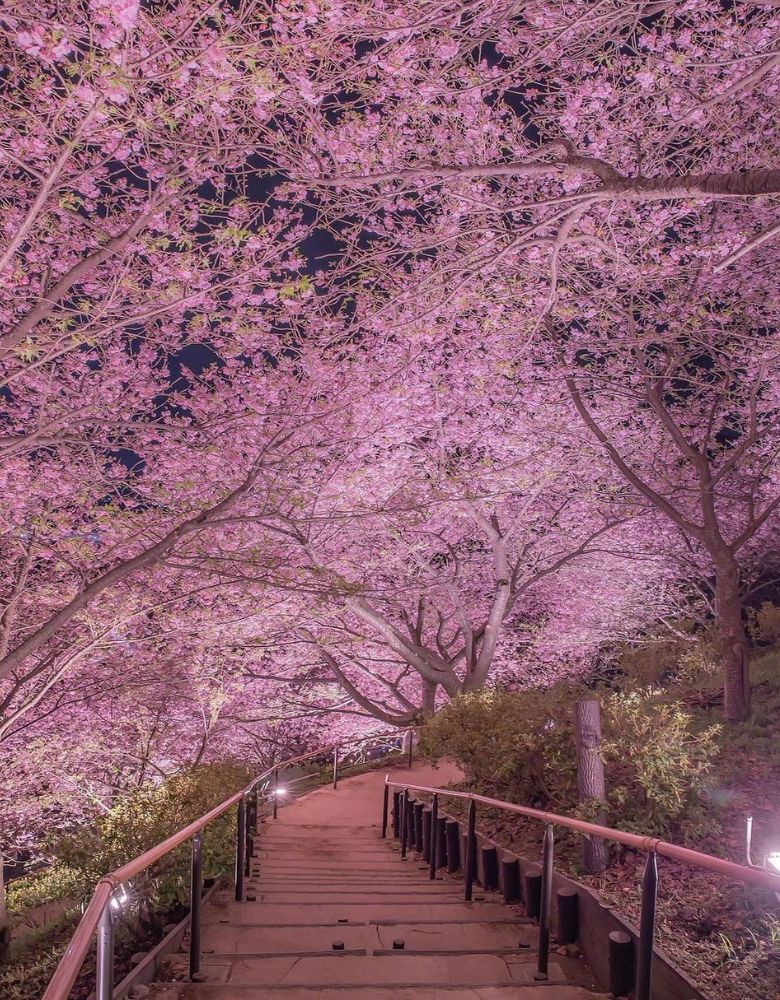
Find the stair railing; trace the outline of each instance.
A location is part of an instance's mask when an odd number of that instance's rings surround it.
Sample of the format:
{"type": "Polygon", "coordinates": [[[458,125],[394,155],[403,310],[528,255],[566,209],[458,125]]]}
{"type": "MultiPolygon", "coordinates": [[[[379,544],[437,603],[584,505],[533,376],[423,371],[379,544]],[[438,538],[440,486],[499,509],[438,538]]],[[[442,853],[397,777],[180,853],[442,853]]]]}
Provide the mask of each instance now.
{"type": "MultiPolygon", "coordinates": [[[[95,1000],[111,1000],[113,992],[114,926],[114,909],[119,907],[124,884],[186,842],[191,840],[190,941],[189,971],[191,980],[200,972],[200,917],[202,888],[202,832],[211,823],[236,806],[235,863],[235,899],[240,902],[243,898],[243,882],[252,853],[252,839],[257,832],[262,801],[270,799],[275,819],[282,788],[279,784],[279,771],[317,758],[333,754],[333,787],[337,786],[340,771],[351,766],[346,762],[355,745],[363,752],[378,742],[385,755],[405,755],[402,743],[393,745],[409,732],[409,767],[412,762],[412,730],[398,729],[344,739],[273,765],[252,780],[248,785],[190,824],[121,867],[103,876],[97,883],[75,931],[41,1000],[67,1000],[94,938],[96,934],[96,981],[95,1000]]],[[[305,775],[292,781],[290,785],[304,781],[313,775],[305,775]]]]}
{"type": "MultiPolygon", "coordinates": [[[[470,902],[477,871],[477,849],[476,818],[478,805],[498,809],[543,823],[545,827],[539,917],[538,963],[535,979],[547,980],[550,938],[554,843],[554,827],[570,829],[585,836],[609,840],[634,849],[647,855],[643,877],[637,962],[635,968],[635,1000],[650,1000],[658,879],[658,855],[774,893],[780,893],[780,876],[765,869],[736,863],[655,838],[631,833],[577,819],[471,793],[394,781],[384,779],[382,837],[387,834],[390,789],[395,789],[393,800],[393,833],[401,841],[401,858],[406,857],[408,847],[415,842],[415,818],[411,793],[429,794],[438,813],[441,799],[447,798],[468,802],[464,891],[464,899],[470,902]]],[[[441,824],[432,822],[428,849],[430,853],[430,878],[434,879],[440,853],[439,841],[441,824]]]]}

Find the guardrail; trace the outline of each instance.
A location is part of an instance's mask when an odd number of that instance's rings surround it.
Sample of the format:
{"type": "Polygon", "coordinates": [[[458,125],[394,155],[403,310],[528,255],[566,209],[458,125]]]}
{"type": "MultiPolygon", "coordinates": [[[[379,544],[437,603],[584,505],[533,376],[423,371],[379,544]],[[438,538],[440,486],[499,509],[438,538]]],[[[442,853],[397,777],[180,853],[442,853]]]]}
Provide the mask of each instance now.
{"type": "MultiPolygon", "coordinates": [[[[335,742],[271,766],[255,778],[245,787],[205,814],[165,840],[99,880],[74,933],[41,1000],[67,1000],[91,945],[93,935],[97,934],[96,1000],[111,1000],[113,989],[113,969],[114,937],[112,906],[116,892],[129,880],[191,839],[190,946],[190,979],[198,974],[200,966],[200,906],[203,887],[202,872],[202,831],[213,821],[236,805],[235,896],[237,902],[243,900],[243,880],[248,868],[252,838],[256,832],[261,801],[271,799],[275,819],[280,795],[279,774],[286,769],[313,759],[333,755],[333,788],[337,787],[340,771],[362,762],[348,763],[350,756],[367,752],[373,743],[379,743],[387,756],[394,753],[405,753],[402,744],[395,747],[391,744],[414,730],[392,730],[335,742]]],[[[413,739],[409,736],[408,763],[412,763],[413,739]]],[[[293,781],[298,782],[310,779],[315,775],[305,775],[293,781]]]]}
{"type": "Polygon", "coordinates": [[[390,789],[398,789],[394,794],[394,832],[401,842],[401,857],[405,858],[413,830],[412,792],[431,796],[430,868],[429,877],[434,880],[440,855],[438,814],[439,800],[445,798],[468,801],[468,809],[464,882],[464,899],[470,902],[477,870],[476,814],[478,804],[523,816],[545,824],[543,849],[537,973],[535,979],[546,980],[548,971],[554,855],[554,830],[556,826],[576,831],[584,836],[609,840],[648,854],[643,877],[638,952],[635,979],[635,1000],[650,1000],[658,878],[657,856],[661,856],[727,877],[751,886],[780,894],[780,876],[761,868],[740,864],[676,845],[658,838],[634,834],[584,821],[471,793],[391,781],[386,776],[383,795],[382,838],[387,834],[390,789]]]}

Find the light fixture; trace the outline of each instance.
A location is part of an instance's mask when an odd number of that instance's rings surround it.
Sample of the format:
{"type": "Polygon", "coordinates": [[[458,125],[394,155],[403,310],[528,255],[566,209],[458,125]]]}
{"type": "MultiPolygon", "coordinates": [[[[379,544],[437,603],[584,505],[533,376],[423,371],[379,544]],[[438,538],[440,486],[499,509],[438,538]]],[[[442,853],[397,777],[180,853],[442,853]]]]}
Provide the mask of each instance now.
{"type": "Polygon", "coordinates": [[[284,787],[279,787],[275,789],[275,795],[278,797],[282,797],[288,794],[288,789],[284,787]]]}
{"type": "Polygon", "coordinates": [[[130,899],[130,897],[125,888],[122,885],[118,895],[111,898],[111,907],[116,912],[120,911],[130,899]]]}
{"type": "Polygon", "coordinates": [[[780,873],[780,851],[775,851],[768,854],[766,860],[767,865],[772,867],[776,872],[780,873]]]}

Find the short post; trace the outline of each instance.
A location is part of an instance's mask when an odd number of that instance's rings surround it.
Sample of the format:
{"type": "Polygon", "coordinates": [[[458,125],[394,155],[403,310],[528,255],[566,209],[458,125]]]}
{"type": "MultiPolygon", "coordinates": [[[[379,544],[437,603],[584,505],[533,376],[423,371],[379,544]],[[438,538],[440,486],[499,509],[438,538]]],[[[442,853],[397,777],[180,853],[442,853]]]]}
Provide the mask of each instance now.
{"type": "Polygon", "coordinates": [[[333,771],[333,790],[337,789],[338,779],[339,751],[338,745],[334,748],[333,771]]]}
{"type": "Polygon", "coordinates": [[[635,990],[636,1000],[650,1000],[657,891],[658,876],[656,855],[654,851],[648,854],[643,877],[640,928],[635,990]]]}
{"type": "Polygon", "coordinates": [[[542,882],[539,923],[538,964],[534,979],[539,981],[548,979],[548,968],[550,937],[553,868],[554,836],[552,824],[547,824],[545,829],[543,853],[542,874],[542,882]]]}
{"type": "Polygon", "coordinates": [[[273,819],[276,819],[278,814],[278,768],[275,767],[273,777],[273,819]]]}
{"type": "Polygon", "coordinates": [[[501,863],[503,896],[505,903],[514,903],[521,900],[520,874],[520,868],[518,860],[514,859],[503,859],[501,863]]]}
{"type": "Polygon", "coordinates": [[[407,854],[409,831],[408,815],[409,805],[409,791],[405,789],[401,794],[401,812],[400,816],[401,848],[401,858],[405,859],[407,854]]]}
{"type": "Polygon", "coordinates": [[[611,931],[608,937],[609,987],[610,993],[617,997],[626,997],[631,991],[635,977],[633,938],[628,933],[621,931],[611,931]]]}
{"type": "Polygon", "coordinates": [[[387,834],[389,799],[389,786],[387,783],[387,774],[384,786],[383,799],[383,806],[381,832],[382,839],[385,839],[387,834]]]}
{"type": "Polygon", "coordinates": [[[100,917],[97,929],[96,947],[96,1000],[112,1000],[113,994],[114,959],[114,941],[113,920],[111,906],[113,902],[109,898],[100,917]]]}
{"type": "Polygon", "coordinates": [[[190,922],[189,978],[193,979],[200,971],[201,943],[201,911],[202,883],[202,834],[198,831],[193,837],[192,843],[191,864],[190,922]]]}
{"type": "Polygon", "coordinates": [[[465,901],[472,901],[473,885],[476,873],[477,852],[476,831],[476,804],[472,798],[469,805],[468,816],[466,850],[466,861],[464,895],[465,901]]]}
{"type": "Polygon", "coordinates": [[[242,795],[238,802],[237,807],[236,845],[235,868],[235,900],[239,902],[243,899],[244,863],[245,841],[245,826],[246,822],[245,805],[245,797],[242,795]]]}
{"type": "Polygon", "coordinates": [[[401,792],[398,790],[394,790],[393,795],[393,809],[392,813],[393,817],[393,834],[394,838],[399,839],[401,835],[401,792]]]}
{"type": "Polygon", "coordinates": [[[430,862],[432,842],[432,814],[429,807],[424,806],[422,812],[421,818],[422,822],[422,856],[424,861],[428,863],[430,862]]]}
{"type": "Polygon", "coordinates": [[[575,890],[561,888],[557,893],[557,908],[558,912],[557,927],[557,940],[559,945],[575,944],[577,940],[579,931],[578,924],[578,918],[579,896],[575,890]]]}
{"type": "Polygon", "coordinates": [[[411,729],[408,734],[409,738],[408,759],[408,766],[410,770],[413,765],[413,741],[414,733],[411,729]]]}
{"type": "Polygon", "coordinates": [[[499,885],[498,858],[498,852],[496,847],[492,846],[483,846],[481,850],[482,862],[482,885],[485,890],[492,891],[497,889],[499,885]]]}
{"type": "Polygon", "coordinates": [[[423,840],[423,821],[424,803],[415,801],[413,809],[414,837],[414,848],[417,853],[422,854],[424,845],[423,840]]]}
{"type": "Polygon", "coordinates": [[[430,855],[429,876],[430,880],[435,880],[436,876],[438,849],[438,832],[439,828],[438,817],[438,794],[434,793],[432,798],[431,817],[430,850],[430,855]]]}
{"type": "Polygon", "coordinates": [[[445,816],[438,816],[438,822],[437,841],[438,845],[437,858],[437,867],[442,868],[447,866],[448,862],[447,847],[446,828],[447,820],[445,816]]]}
{"type": "Polygon", "coordinates": [[[447,820],[445,826],[446,832],[447,852],[447,869],[448,873],[456,873],[460,868],[460,828],[459,823],[455,820],[447,820]]]}

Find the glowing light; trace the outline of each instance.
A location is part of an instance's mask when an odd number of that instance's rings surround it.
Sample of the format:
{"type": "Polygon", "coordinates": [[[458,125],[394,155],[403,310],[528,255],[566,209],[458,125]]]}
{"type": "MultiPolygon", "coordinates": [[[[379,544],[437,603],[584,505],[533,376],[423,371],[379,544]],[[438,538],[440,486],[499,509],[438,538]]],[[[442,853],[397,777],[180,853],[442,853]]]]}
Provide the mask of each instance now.
{"type": "Polygon", "coordinates": [[[766,861],[767,865],[773,868],[776,872],[780,873],[780,851],[776,851],[771,853],[767,856],[766,861]]]}
{"type": "Polygon", "coordinates": [[[288,794],[288,788],[280,787],[274,790],[277,797],[282,797],[288,794]]]}
{"type": "Polygon", "coordinates": [[[111,898],[111,906],[114,911],[118,911],[122,909],[125,904],[131,899],[124,887],[121,887],[118,895],[111,898]]]}

